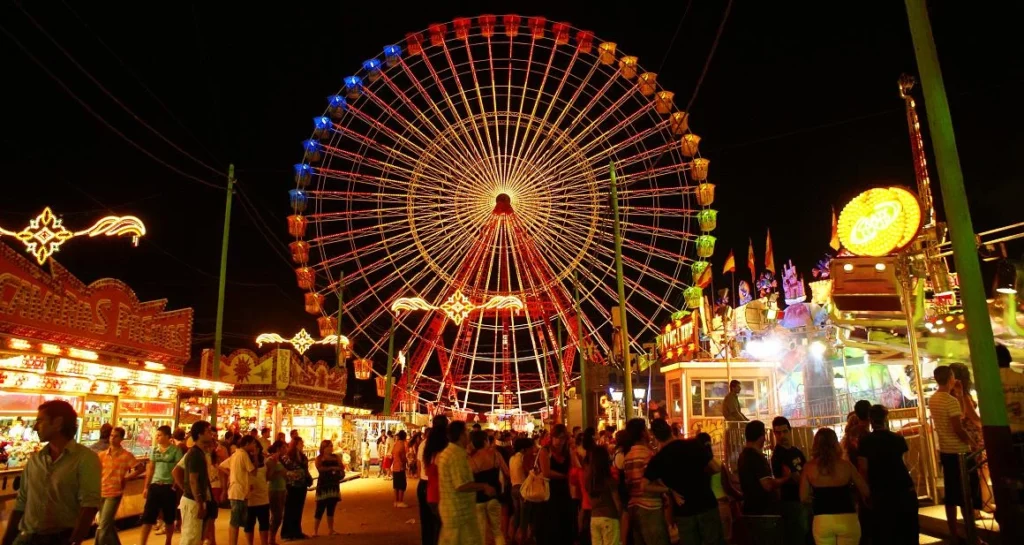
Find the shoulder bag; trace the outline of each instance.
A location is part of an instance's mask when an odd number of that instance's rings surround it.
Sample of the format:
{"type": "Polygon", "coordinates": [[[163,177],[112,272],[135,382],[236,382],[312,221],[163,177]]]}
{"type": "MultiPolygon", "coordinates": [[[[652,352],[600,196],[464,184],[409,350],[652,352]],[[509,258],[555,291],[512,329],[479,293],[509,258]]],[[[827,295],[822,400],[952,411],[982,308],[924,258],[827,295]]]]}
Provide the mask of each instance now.
{"type": "Polygon", "coordinates": [[[534,503],[539,503],[548,501],[550,494],[550,485],[548,479],[541,474],[539,468],[539,461],[540,453],[538,453],[533,469],[528,473],[521,486],[520,491],[522,498],[526,501],[534,503]]]}

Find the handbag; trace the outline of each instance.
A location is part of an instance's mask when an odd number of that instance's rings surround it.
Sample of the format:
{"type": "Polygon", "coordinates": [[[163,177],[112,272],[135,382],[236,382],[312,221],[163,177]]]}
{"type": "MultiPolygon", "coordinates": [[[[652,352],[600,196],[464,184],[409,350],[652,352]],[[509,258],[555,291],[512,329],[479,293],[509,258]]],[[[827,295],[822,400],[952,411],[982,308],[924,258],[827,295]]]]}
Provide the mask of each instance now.
{"type": "Polygon", "coordinates": [[[524,480],[520,488],[520,494],[525,501],[536,503],[547,502],[550,496],[550,485],[548,479],[539,473],[539,452],[533,468],[528,474],[524,480]]]}

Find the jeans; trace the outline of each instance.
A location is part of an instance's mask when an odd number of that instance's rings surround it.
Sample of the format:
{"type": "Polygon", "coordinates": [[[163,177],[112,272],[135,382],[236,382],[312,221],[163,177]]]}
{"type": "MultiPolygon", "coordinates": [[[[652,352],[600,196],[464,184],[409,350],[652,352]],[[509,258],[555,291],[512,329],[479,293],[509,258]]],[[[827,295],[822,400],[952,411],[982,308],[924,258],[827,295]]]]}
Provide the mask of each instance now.
{"type": "Polygon", "coordinates": [[[632,536],[634,545],[669,545],[668,529],[662,509],[645,509],[633,506],[629,508],[630,524],[630,532],[632,536]]]}
{"type": "Polygon", "coordinates": [[[307,489],[303,487],[294,487],[288,486],[287,491],[282,528],[281,533],[281,538],[300,538],[304,535],[301,526],[302,514],[307,493],[307,489]]]}
{"type": "Polygon", "coordinates": [[[721,545],[725,543],[723,535],[723,526],[717,505],[716,507],[694,515],[688,516],[675,517],[674,520],[679,532],[680,543],[688,545],[721,545]]]}
{"type": "Polygon", "coordinates": [[[494,540],[494,545],[505,545],[504,535],[500,525],[501,515],[501,506],[497,499],[491,499],[484,503],[478,503],[475,505],[478,524],[480,528],[482,539],[486,542],[486,537],[489,530],[494,540]]]}
{"type": "Polygon", "coordinates": [[[104,498],[99,514],[99,518],[95,541],[95,545],[121,545],[116,529],[114,526],[115,516],[122,499],[121,495],[116,497],[104,498]]]}
{"type": "Polygon", "coordinates": [[[438,535],[440,528],[440,522],[436,517],[427,501],[427,495],[428,481],[424,479],[420,479],[416,490],[421,525],[421,545],[437,545],[438,541],[438,535]]]}
{"type": "Polygon", "coordinates": [[[592,545],[621,545],[620,528],[620,523],[618,519],[602,517],[592,517],[590,523],[590,529],[592,545]]]}
{"type": "Polygon", "coordinates": [[[812,531],[816,544],[843,545],[856,545],[860,542],[861,530],[857,513],[844,513],[842,514],[832,514],[818,515],[814,516],[812,531]]]}

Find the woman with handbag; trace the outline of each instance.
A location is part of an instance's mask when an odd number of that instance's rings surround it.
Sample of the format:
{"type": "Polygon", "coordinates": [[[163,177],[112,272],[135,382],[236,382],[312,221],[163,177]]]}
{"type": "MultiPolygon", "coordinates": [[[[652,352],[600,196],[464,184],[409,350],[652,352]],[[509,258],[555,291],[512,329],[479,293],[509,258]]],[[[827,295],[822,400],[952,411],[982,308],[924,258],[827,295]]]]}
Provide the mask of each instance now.
{"type": "MultiPolygon", "coordinates": [[[[539,471],[536,446],[532,438],[525,437],[515,440],[515,453],[510,461],[510,475],[512,486],[512,494],[514,505],[513,525],[514,531],[513,538],[518,543],[525,543],[534,535],[531,531],[533,524],[534,502],[524,499],[523,489],[531,473],[530,468],[535,468],[539,471]]],[[[540,487],[540,501],[546,501],[547,497],[543,481],[540,487]]]]}
{"type": "Polygon", "coordinates": [[[313,480],[308,470],[308,459],[303,452],[303,439],[297,436],[288,445],[288,449],[281,459],[281,463],[286,471],[286,496],[284,516],[281,532],[281,539],[309,539],[302,531],[301,522],[305,499],[313,480]]]}
{"type": "Polygon", "coordinates": [[[340,457],[334,453],[333,444],[330,440],[324,440],[321,444],[319,454],[315,460],[315,466],[318,471],[318,476],[316,490],[316,509],[315,514],[314,537],[319,535],[319,529],[323,516],[327,516],[329,535],[338,535],[334,527],[334,515],[337,504],[340,500],[340,484],[344,477],[344,464],[340,457]]]}

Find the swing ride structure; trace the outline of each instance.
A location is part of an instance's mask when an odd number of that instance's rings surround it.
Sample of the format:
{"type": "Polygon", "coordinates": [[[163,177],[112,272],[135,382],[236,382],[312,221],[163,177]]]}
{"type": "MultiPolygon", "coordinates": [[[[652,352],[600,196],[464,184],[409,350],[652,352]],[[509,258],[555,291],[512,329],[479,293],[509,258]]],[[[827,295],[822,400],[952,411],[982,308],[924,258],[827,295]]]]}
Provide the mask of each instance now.
{"type": "Polygon", "coordinates": [[[609,187],[617,179],[624,286],[632,353],[644,353],[638,339],[652,337],[679,307],[699,301],[715,242],[714,185],[708,182],[709,160],[699,157],[699,137],[690,132],[687,113],[675,107],[672,92],[659,87],[658,76],[589,31],[535,17],[481,15],[431,26],[379,51],[328,98],[326,111],[313,119],[313,136],[303,143],[303,161],[296,165],[288,225],[298,284],[305,292],[306,310],[351,339],[353,352],[376,363],[374,373],[383,375],[397,345],[404,354],[392,406],[427,404],[428,409],[510,414],[542,411],[575,384],[580,372],[579,358],[600,365],[623,359],[613,347],[618,328],[614,224],[609,187]],[[329,312],[335,298],[343,308],[329,312]]]}

